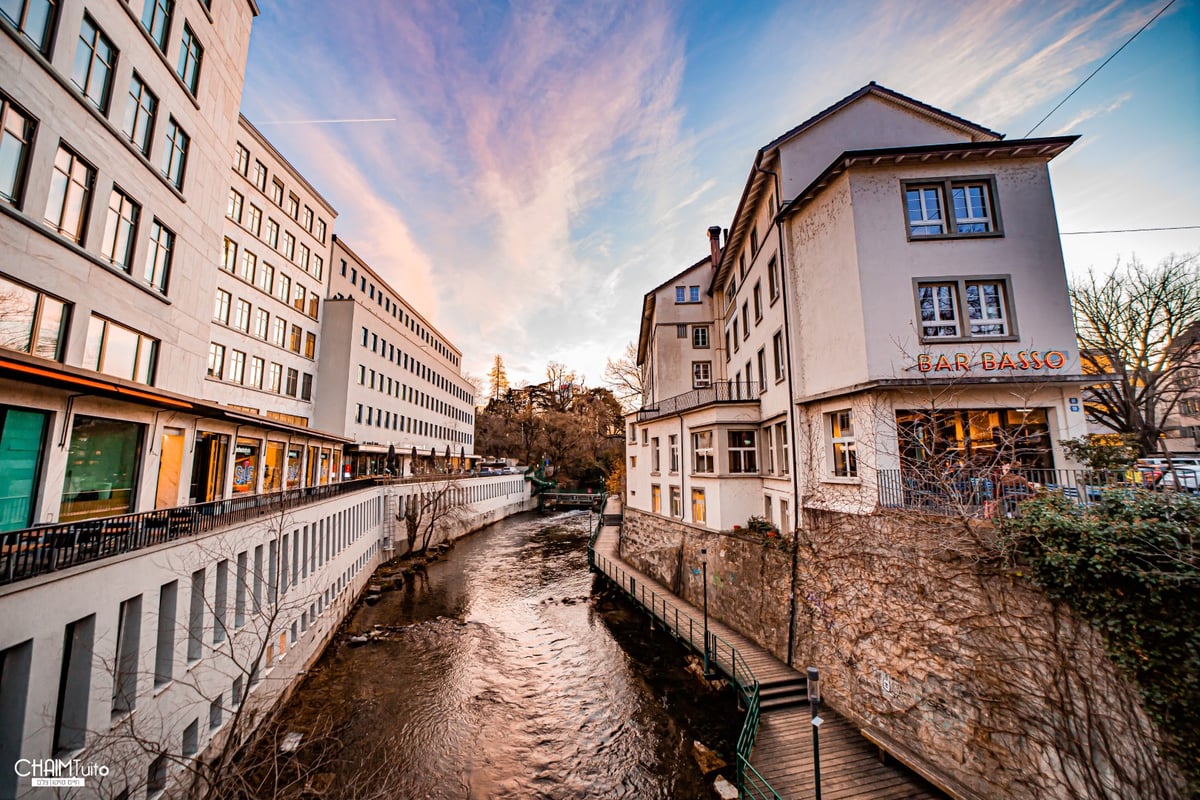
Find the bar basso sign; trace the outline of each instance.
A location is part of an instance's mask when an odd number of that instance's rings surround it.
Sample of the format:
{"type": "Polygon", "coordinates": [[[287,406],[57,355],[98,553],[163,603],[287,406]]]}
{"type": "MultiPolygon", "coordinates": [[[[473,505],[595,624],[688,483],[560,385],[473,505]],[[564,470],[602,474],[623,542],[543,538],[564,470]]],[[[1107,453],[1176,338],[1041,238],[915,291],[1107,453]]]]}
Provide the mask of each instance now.
{"type": "Polygon", "coordinates": [[[1044,369],[1056,370],[1064,368],[1068,359],[1064,352],[1056,350],[1049,351],[1023,350],[1015,353],[1001,352],[958,353],[943,355],[921,354],[917,356],[917,368],[922,373],[947,371],[952,372],[968,371],[975,368],[987,371],[1039,370],[1044,369]]]}

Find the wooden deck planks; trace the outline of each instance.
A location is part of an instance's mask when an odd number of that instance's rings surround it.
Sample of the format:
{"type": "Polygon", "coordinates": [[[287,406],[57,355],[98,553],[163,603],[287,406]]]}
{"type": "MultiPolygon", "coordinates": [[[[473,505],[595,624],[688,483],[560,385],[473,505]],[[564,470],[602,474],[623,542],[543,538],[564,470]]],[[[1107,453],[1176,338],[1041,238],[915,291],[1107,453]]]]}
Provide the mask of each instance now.
{"type": "MultiPolygon", "coordinates": [[[[881,763],[877,751],[850,722],[826,706],[821,712],[820,743],[823,800],[939,800],[946,796],[904,767],[881,763]]],[[[813,764],[811,738],[811,713],[806,706],[764,713],[761,718],[751,762],[754,767],[784,800],[808,798],[813,795],[813,764]]],[[[677,610],[680,620],[687,616],[698,618],[700,611],[671,593],[658,583],[621,560],[617,552],[619,527],[605,526],[596,541],[596,553],[609,559],[637,581],[637,596],[650,602],[652,593],[657,612],[672,619],[677,610]]],[[[760,683],[804,677],[759,646],[727,626],[710,618],[709,627],[720,639],[734,647],[760,683]]],[[[701,643],[703,627],[695,629],[694,642],[701,643]]],[[[596,565],[607,573],[600,558],[596,565]]],[[[610,578],[620,583],[618,575],[608,574],[610,578]]]]}

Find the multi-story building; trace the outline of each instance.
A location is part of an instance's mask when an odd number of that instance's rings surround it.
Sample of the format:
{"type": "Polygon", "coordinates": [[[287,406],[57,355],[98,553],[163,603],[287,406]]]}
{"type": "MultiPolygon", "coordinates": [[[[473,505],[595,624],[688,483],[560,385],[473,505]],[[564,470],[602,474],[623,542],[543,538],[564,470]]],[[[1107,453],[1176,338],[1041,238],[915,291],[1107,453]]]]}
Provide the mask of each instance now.
{"type": "Polygon", "coordinates": [[[474,449],[474,389],[461,373],[461,352],[338,237],[334,236],[328,294],[322,328],[320,365],[321,385],[317,395],[316,425],[354,440],[347,448],[348,474],[358,475],[382,472],[389,449],[400,459],[399,469],[412,473],[412,455],[415,450],[422,462],[435,457],[441,468],[461,468],[474,449]]]}
{"type": "Polygon", "coordinates": [[[1001,461],[1039,470],[1068,465],[1058,441],[1082,434],[1081,376],[1047,167],[1076,137],[1004,140],[1000,134],[871,83],[759,149],[723,247],[712,247],[708,281],[697,264],[646,298],[654,324],[692,325],[677,304],[662,312],[669,290],[699,286],[697,319],[713,319],[711,388],[693,383],[704,362],[651,334],[644,309],[639,358],[648,371],[646,405],[632,417],[630,505],[641,510],[664,508],[655,494],[680,497],[659,512],[714,529],[729,529],[758,515],[787,530],[796,525],[796,498],[807,507],[863,511],[908,501],[907,488],[918,475],[999,467],[1001,461]],[[678,436],[680,473],[655,492],[653,441],[678,436]]]}

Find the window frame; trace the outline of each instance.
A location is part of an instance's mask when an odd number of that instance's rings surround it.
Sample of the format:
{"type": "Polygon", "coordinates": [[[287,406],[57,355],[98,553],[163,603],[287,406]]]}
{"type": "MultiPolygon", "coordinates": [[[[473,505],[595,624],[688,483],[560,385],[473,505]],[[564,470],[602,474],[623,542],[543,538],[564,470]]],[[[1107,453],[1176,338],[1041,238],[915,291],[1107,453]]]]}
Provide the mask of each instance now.
{"type": "Polygon", "coordinates": [[[190,148],[190,135],[186,132],[173,115],[170,115],[166,135],[166,143],[163,154],[163,161],[161,173],[172,186],[182,191],[185,183],[187,159],[190,148]]]}
{"type": "Polygon", "coordinates": [[[22,37],[33,45],[38,52],[45,56],[50,57],[50,46],[54,36],[61,4],[60,0],[24,0],[21,5],[20,20],[14,20],[6,14],[0,13],[16,30],[22,37]],[[30,10],[35,6],[46,11],[43,20],[44,24],[41,34],[41,41],[36,40],[32,37],[27,29],[30,18],[30,10]]]}
{"type": "Polygon", "coordinates": [[[708,388],[712,386],[712,361],[692,361],[692,388],[697,389],[708,388]],[[701,372],[706,372],[708,377],[701,377],[701,372]]]}
{"type": "Polygon", "coordinates": [[[712,428],[692,432],[692,457],[691,461],[692,475],[709,475],[716,474],[716,461],[715,432],[712,428]],[[701,447],[701,437],[706,437],[707,444],[701,447]]]}
{"type": "Polygon", "coordinates": [[[105,260],[115,268],[128,274],[132,274],[141,214],[143,207],[118,185],[114,184],[111,191],[101,244],[101,253],[105,260]]]}
{"type": "Polygon", "coordinates": [[[0,191],[0,201],[6,202],[15,208],[22,209],[31,153],[39,122],[22,107],[6,95],[0,92],[0,145],[10,138],[20,143],[20,150],[12,178],[11,193],[0,191]],[[18,119],[17,125],[23,129],[20,136],[11,130],[9,123],[10,115],[18,119]]]}
{"type": "Polygon", "coordinates": [[[758,463],[758,441],[756,428],[737,428],[726,430],[726,451],[728,470],[728,474],[735,475],[761,475],[758,463]],[[744,436],[748,434],[750,438],[749,444],[743,443],[735,444],[734,437],[744,436]],[[735,455],[737,455],[737,468],[735,468],[735,455]]]}
{"type": "Polygon", "coordinates": [[[193,97],[197,97],[204,53],[204,47],[189,23],[185,21],[181,35],[179,59],[176,74],[184,86],[193,97]]]}
{"type": "Polygon", "coordinates": [[[843,408],[824,413],[827,442],[827,477],[857,480],[859,475],[856,434],[854,426],[854,411],[850,408],[843,408]],[[839,467],[839,447],[842,457],[842,466],[839,467]],[[844,416],[846,423],[841,423],[844,416]]]}
{"type": "Polygon", "coordinates": [[[120,52],[112,40],[89,13],[85,12],[83,16],[75,54],[72,64],[70,82],[77,88],[84,100],[106,117],[111,100],[113,79],[117,70],[120,52]],[[98,61],[106,68],[99,87],[100,98],[94,97],[95,80],[97,74],[96,65],[98,61]],[[111,52],[111,61],[106,61],[98,56],[96,52],[100,44],[104,44],[111,52]],[[89,54],[87,64],[83,71],[83,76],[79,75],[81,53],[85,48],[89,54]],[[92,28],[92,41],[88,42],[83,35],[88,25],[92,28]]]}
{"type": "Polygon", "coordinates": [[[694,325],[692,328],[692,345],[693,349],[710,349],[710,329],[708,325],[694,325]]]}
{"type": "Polygon", "coordinates": [[[908,178],[900,180],[900,198],[907,241],[911,242],[952,239],[975,238],[996,238],[1005,236],[998,198],[997,181],[994,173],[985,175],[943,176],[923,178],[908,178]],[[955,188],[970,185],[985,185],[990,214],[991,230],[978,232],[958,232],[957,228],[959,223],[953,207],[953,192],[955,188]],[[913,222],[909,219],[908,200],[907,195],[909,191],[924,188],[936,188],[941,204],[943,232],[934,234],[913,234],[913,222]]]}
{"type": "MultiPolygon", "coordinates": [[[[912,278],[916,331],[921,344],[949,344],[987,341],[992,342],[1016,341],[1020,339],[1015,308],[1013,301],[1013,283],[1011,274],[987,274],[983,275],[967,275],[916,277],[912,278]],[[1003,315],[1001,322],[1007,327],[1004,334],[971,334],[972,323],[967,306],[968,285],[1000,284],[1000,299],[1003,315]],[[920,294],[922,287],[950,286],[955,307],[955,323],[959,331],[954,336],[932,336],[925,333],[926,324],[922,319],[922,311],[920,294]]],[[[978,324],[996,324],[995,321],[980,320],[978,324]]],[[[929,327],[940,327],[944,324],[935,321],[929,327]]]]}
{"type": "Polygon", "coordinates": [[[159,103],[159,99],[138,71],[134,70],[131,76],[127,107],[121,130],[127,140],[142,155],[148,157],[151,150],[159,103]],[[143,122],[144,126],[139,135],[139,126],[143,122]]]}
{"type": "Polygon", "coordinates": [[[57,234],[69,239],[82,247],[85,243],[93,197],[95,193],[97,172],[96,168],[72,149],[60,141],[55,157],[51,178],[51,190],[48,196],[45,220],[57,234]],[[67,209],[71,205],[72,187],[80,187],[79,212],[71,228],[64,227],[67,221],[67,209]],[[55,195],[54,183],[57,175],[62,175],[65,180],[59,207],[55,209],[51,205],[55,195]],[[65,154],[70,159],[69,170],[63,173],[58,164],[60,154],[65,154]],[[85,180],[82,184],[75,181],[75,167],[78,165],[82,167],[85,180]],[[52,219],[48,214],[54,210],[58,219],[52,219]]]}

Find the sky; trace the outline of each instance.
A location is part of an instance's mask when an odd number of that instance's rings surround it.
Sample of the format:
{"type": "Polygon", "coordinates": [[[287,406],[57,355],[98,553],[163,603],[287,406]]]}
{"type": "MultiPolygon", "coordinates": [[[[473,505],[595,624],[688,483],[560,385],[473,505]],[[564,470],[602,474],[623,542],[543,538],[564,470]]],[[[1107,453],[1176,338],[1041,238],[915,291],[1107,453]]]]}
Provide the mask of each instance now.
{"type": "MultiPolygon", "coordinates": [[[[636,339],[643,294],[708,253],[707,227],[728,227],[758,147],[871,81],[1019,139],[1168,2],[1049,0],[690,2],[453,2],[449,0],[267,0],[254,24],[241,110],[339,212],[333,230],[462,351],[464,371],[483,380],[498,353],[513,385],[542,380],[547,362],[562,361],[593,386],[602,383],[605,361],[636,339]]],[[[1200,225],[1200,0],[1178,0],[1032,134],[1083,137],[1049,167],[1062,232],[1200,225]]],[[[1150,265],[1174,253],[1200,251],[1200,227],[1189,230],[1062,236],[1069,278],[1137,257],[1150,265]]]]}

